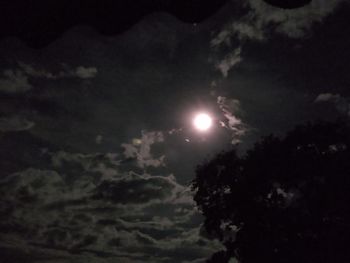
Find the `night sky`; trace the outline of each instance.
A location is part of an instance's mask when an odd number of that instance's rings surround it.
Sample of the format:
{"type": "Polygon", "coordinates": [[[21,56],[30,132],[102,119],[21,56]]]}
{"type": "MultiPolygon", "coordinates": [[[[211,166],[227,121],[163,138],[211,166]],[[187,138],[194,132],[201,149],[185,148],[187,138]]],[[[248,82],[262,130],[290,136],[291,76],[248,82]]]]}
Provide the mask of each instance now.
{"type": "Polygon", "coordinates": [[[60,4],[29,6],[18,1],[4,6],[6,15],[1,17],[0,63],[0,257],[4,263],[61,262],[146,262],[163,263],[178,262],[197,263],[202,262],[221,247],[217,241],[207,239],[202,227],[203,219],[195,208],[190,186],[197,165],[221,151],[237,147],[242,154],[261,136],[273,133],[281,136],[297,124],[315,120],[333,120],[350,117],[350,48],[349,5],[346,0],[315,0],[303,7],[290,10],[274,7],[260,0],[233,0],[206,4],[193,1],[189,5],[169,1],[157,6],[155,1],[140,1],[138,7],[120,5],[113,14],[113,5],[89,9],[87,3],[64,1],[60,4]],[[193,117],[201,111],[212,116],[213,126],[203,133],[193,126],[193,117]]]}

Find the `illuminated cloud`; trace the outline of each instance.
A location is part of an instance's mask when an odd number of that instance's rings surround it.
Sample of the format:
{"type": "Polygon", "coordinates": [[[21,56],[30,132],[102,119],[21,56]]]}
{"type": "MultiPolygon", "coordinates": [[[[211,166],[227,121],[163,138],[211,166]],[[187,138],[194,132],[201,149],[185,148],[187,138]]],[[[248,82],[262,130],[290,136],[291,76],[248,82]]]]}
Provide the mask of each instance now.
{"type": "Polygon", "coordinates": [[[241,47],[234,49],[231,53],[227,54],[223,59],[216,63],[215,67],[222,73],[223,77],[227,77],[228,75],[229,70],[241,61],[241,47]]]}
{"type": "Polygon", "coordinates": [[[322,93],[320,94],[316,97],[316,98],[314,102],[318,103],[319,102],[336,101],[337,101],[341,98],[339,94],[326,93],[322,93]]]}
{"type": "Polygon", "coordinates": [[[241,110],[240,107],[240,103],[238,100],[234,99],[227,99],[226,97],[222,96],[218,96],[217,99],[217,103],[223,114],[225,118],[224,120],[220,121],[221,126],[231,131],[232,133],[232,139],[231,144],[235,144],[240,142],[240,137],[245,134],[246,130],[247,130],[246,126],[237,115],[238,115],[241,110]]]}
{"type": "Polygon", "coordinates": [[[161,156],[156,158],[151,154],[151,146],[156,143],[164,142],[164,137],[162,132],[156,131],[149,132],[145,131],[142,131],[142,135],[140,139],[134,138],[131,144],[124,143],[120,145],[124,148],[124,154],[125,158],[134,158],[137,160],[137,164],[140,168],[144,168],[148,166],[158,167],[165,165],[164,160],[165,156],[161,156]]]}

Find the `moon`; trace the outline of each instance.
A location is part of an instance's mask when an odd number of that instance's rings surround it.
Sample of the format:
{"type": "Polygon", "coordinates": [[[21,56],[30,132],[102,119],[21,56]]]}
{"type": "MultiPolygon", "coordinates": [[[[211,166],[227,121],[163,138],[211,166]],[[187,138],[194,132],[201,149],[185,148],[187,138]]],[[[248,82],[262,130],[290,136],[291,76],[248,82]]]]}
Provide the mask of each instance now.
{"type": "Polygon", "coordinates": [[[193,120],[193,124],[196,129],[202,132],[206,131],[210,129],[212,125],[212,119],[208,114],[204,113],[200,113],[196,115],[193,120]]]}

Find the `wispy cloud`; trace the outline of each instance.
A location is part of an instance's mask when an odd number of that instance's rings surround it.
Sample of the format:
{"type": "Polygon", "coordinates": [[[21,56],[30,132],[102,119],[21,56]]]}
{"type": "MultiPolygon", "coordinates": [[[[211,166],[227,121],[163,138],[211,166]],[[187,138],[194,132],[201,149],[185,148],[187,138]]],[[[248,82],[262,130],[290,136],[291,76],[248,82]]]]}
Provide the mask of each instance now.
{"type": "Polygon", "coordinates": [[[276,8],[261,1],[257,0],[250,0],[249,5],[251,9],[249,16],[251,16],[249,23],[261,32],[267,32],[269,27],[274,31],[292,38],[301,38],[306,36],[312,28],[315,23],[320,23],[329,15],[335,11],[338,6],[347,1],[341,0],[331,0],[327,1],[321,0],[314,0],[308,5],[303,6],[305,7],[294,9],[286,9],[276,8]]]}
{"type": "Polygon", "coordinates": [[[28,81],[28,77],[24,72],[20,70],[15,70],[9,69],[3,71],[2,78],[0,78],[0,91],[8,93],[17,93],[24,92],[29,90],[33,87],[32,86],[28,81]]]}
{"type": "Polygon", "coordinates": [[[341,96],[338,94],[326,93],[322,93],[320,94],[319,94],[316,98],[314,102],[316,103],[321,102],[337,101],[341,99],[341,96]]]}
{"type": "Polygon", "coordinates": [[[16,116],[4,117],[0,118],[0,131],[5,132],[15,131],[19,131],[28,130],[34,127],[35,123],[26,119],[26,118],[15,115],[16,116]]]}
{"type": "Polygon", "coordinates": [[[97,68],[95,67],[86,67],[80,66],[76,68],[75,71],[76,76],[83,79],[94,78],[97,74],[97,68]]]}
{"type": "Polygon", "coordinates": [[[218,61],[215,67],[222,73],[223,77],[227,77],[228,75],[229,70],[241,61],[241,49],[240,47],[235,49],[234,50],[226,55],[222,60],[218,61]]]}
{"type": "Polygon", "coordinates": [[[18,68],[14,69],[7,69],[2,72],[2,76],[0,76],[0,92],[13,93],[18,93],[25,92],[33,88],[32,84],[30,82],[30,78],[41,78],[50,79],[54,80],[64,78],[73,78],[88,79],[96,77],[98,71],[96,67],[89,67],[79,66],[75,68],[71,68],[66,66],[58,72],[54,73],[48,70],[44,69],[39,69],[29,64],[22,62],[18,62],[18,68]]]}
{"type": "MultiPolygon", "coordinates": [[[[210,242],[201,236],[198,226],[193,229],[191,221],[198,217],[194,211],[192,202],[177,202],[185,192],[185,187],[177,183],[174,176],[153,176],[149,174],[137,174],[131,171],[124,173],[117,172],[114,176],[108,179],[98,179],[96,167],[102,162],[107,163],[111,160],[111,156],[95,155],[72,154],[61,152],[55,158],[61,159],[56,164],[56,168],[61,168],[60,172],[53,170],[42,170],[31,168],[12,174],[0,182],[0,187],[2,191],[7,188],[0,202],[1,211],[7,213],[6,219],[2,223],[2,227],[9,227],[16,226],[21,234],[16,237],[16,231],[10,235],[1,237],[6,240],[17,238],[25,242],[22,248],[15,244],[9,246],[13,249],[38,251],[48,249],[59,254],[66,252],[66,256],[71,259],[79,255],[77,259],[81,260],[81,255],[87,255],[91,258],[96,258],[95,262],[107,255],[112,258],[124,257],[130,260],[150,258],[157,252],[157,257],[153,258],[151,262],[165,262],[169,259],[181,261],[185,258],[191,259],[203,258],[220,247],[217,243],[210,242]],[[63,158],[70,166],[75,163],[84,164],[74,178],[70,169],[62,170],[64,167],[63,158]],[[192,255],[183,255],[180,251],[186,252],[190,246],[192,255]],[[164,213],[163,209],[173,209],[173,213],[164,213]]],[[[49,256],[54,259],[54,254],[49,256]]]]}
{"type": "Polygon", "coordinates": [[[322,93],[318,95],[314,101],[316,103],[323,103],[327,102],[329,103],[333,103],[338,111],[343,114],[350,116],[350,99],[347,97],[343,97],[339,94],[327,93],[322,93]]]}
{"type": "Polygon", "coordinates": [[[239,18],[236,17],[226,24],[211,41],[212,46],[215,47],[222,45],[230,46],[232,42],[248,40],[263,41],[268,37],[268,33],[272,31],[278,34],[282,34],[291,38],[301,38],[307,36],[313,25],[316,23],[322,22],[324,18],[333,13],[340,4],[346,2],[345,0],[330,0],[332,1],[316,0],[310,2],[312,3],[301,8],[293,9],[283,9],[271,6],[260,0],[248,0],[240,3],[249,10],[239,18]]]}
{"type": "Polygon", "coordinates": [[[23,62],[19,62],[18,64],[23,72],[29,76],[32,77],[40,78],[53,79],[70,78],[75,77],[83,79],[87,79],[96,77],[98,71],[96,67],[92,67],[78,66],[76,68],[72,68],[66,65],[63,65],[62,70],[59,71],[54,73],[48,70],[34,67],[34,66],[23,62]]]}
{"type": "Polygon", "coordinates": [[[142,131],[141,138],[137,138],[133,139],[132,143],[124,143],[121,145],[124,149],[124,156],[127,158],[134,158],[137,160],[137,164],[140,168],[144,168],[148,166],[158,167],[165,165],[164,160],[165,156],[163,155],[159,157],[154,157],[151,153],[151,146],[156,143],[164,142],[164,137],[162,132],[158,131],[153,131],[149,132],[145,131],[142,131]]]}
{"type": "Polygon", "coordinates": [[[225,78],[227,77],[229,70],[243,60],[241,53],[247,41],[253,41],[260,42],[267,41],[271,34],[279,34],[294,39],[307,37],[315,24],[320,23],[328,16],[334,12],[346,0],[332,0],[328,1],[320,0],[314,0],[312,3],[301,8],[293,9],[283,9],[272,6],[260,0],[250,0],[248,1],[238,1],[237,4],[245,9],[240,17],[235,16],[229,21],[215,34],[210,43],[217,58],[213,61],[216,68],[220,70],[225,78]]]}
{"type": "Polygon", "coordinates": [[[246,126],[238,116],[238,115],[241,110],[240,102],[238,100],[234,99],[229,99],[223,96],[218,96],[217,99],[217,103],[219,107],[222,112],[225,119],[221,121],[220,122],[221,126],[231,131],[232,133],[232,144],[235,144],[240,142],[240,137],[245,134],[247,130],[246,126]]]}

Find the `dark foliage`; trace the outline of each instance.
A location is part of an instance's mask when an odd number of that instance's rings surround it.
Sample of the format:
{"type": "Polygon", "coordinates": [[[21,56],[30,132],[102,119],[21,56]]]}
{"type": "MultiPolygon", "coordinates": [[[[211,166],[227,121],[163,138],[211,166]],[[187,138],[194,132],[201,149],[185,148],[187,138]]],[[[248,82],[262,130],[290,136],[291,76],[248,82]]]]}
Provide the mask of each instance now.
{"type": "Polygon", "coordinates": [[[193,182],[194,198],[205,219],[204,226],[209,235],[219,239],[227,249],[215,253],[208,262],[228,262],[231,257],[235,257],[242,263],[250,263],[267,262],[271,263],[350,262],[350,127],[345,122],[309,124],[297,127],[282,139],[273,136],[265,137],[241,158],[234,150],[217,155],[214,159],[199,166],[196,171],[196,177],[193,182]]]}

